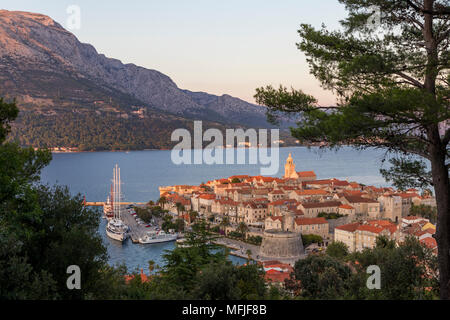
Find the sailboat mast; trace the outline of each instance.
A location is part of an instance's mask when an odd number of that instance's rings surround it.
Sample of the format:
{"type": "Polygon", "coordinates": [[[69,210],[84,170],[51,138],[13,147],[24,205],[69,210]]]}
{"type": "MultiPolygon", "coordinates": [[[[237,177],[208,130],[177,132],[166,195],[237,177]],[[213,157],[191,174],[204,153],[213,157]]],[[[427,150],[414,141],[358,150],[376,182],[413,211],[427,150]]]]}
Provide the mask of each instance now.
{"type": "Polygon", "coordinates": [[[118,193],[119,201],[118,214],[120,220],[121,217],[121,187],[120,172],[120,168],[118,168],[118,186],[119,191],[118,193]]]}
{"type": "Polygon", "coordinates": [[[116,163],[115,170],[115,189],[116,201],[116,205],[115,218],[118,219],[119,217],[120,200],[119,196],[120,197],[118,186],[118,172],[117,165],[116,163]]]}
{"type": "Polygon", "coordinates": [[[114,166],[113,171],[113,196],[114,200],[113,213],[114,218],[116,218],[116,213],[117,209],[116,208],[117,204],[116,200],[116,171],[114,166]]]}

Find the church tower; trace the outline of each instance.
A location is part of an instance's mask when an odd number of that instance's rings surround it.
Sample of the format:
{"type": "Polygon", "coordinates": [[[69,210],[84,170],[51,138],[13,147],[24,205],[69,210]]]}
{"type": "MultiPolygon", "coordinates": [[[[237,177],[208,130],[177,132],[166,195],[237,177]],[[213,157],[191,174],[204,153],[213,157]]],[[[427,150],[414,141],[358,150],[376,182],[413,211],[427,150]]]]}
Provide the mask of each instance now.
{"type": "Polygon", "coordinates": [[[291,153],[289,153],[289,155],[286,161],[285,167],[285,171],[284,178],[290,178],[297,179],[298,177],[298,175],[296,171],[295,170],[295,164],[293,163],[293,159],[291,155],[291,153]]]}
{"type": "Polygon", "coordinates": [[[288,232],[294,232],[295,230],[294,222],[295,224],[295,218],[294,213],[287,211],[289,212],[285,212],[282,217],[282,230],[288,232]]]}

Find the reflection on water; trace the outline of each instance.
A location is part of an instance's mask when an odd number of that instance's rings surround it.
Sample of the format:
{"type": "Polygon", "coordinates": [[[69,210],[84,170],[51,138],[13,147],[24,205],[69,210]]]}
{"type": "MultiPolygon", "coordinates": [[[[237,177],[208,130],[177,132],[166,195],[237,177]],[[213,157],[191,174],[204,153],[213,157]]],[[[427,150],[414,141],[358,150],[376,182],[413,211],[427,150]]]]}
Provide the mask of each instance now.
{"type": "MultiPolygon", "coordinates": [[[[73,194],[80,193],[86,196],[87,201],[105,201],[110,189],[113,166],[117,163],[121,169],[122,187],[125,201],[140,202],[159,199],[158,186],[181,184],[199,184],[213,179],[243,174],[254,175],[260,175],[260,166],[247,164],[237,165],[174,165],[171,160],[171,151],[153,150],[151,151],[112,152],[105,152],[54,154],[53,159],[49,166],[43,170],[41,177],[43,183],[67,185],[73,194]]],[[[344,147],[338,151],[328,151],[316,148],[294,147],[279,149],[279,172],[274,176],[282,176],[284,172],[284,165],[287,157],[290,152],[295,162],[297,171],[304,171],[315,170],[318,179],[334,177],[376,186],[387,185],[381,176],[379,170],[384,153],[378,150],[357,151],[349,147],[344,147]]],[[[173,249],[175,242],[146,245],[134,244],[129,240],[122,244],[106,237],[105,230],[106,221],[102,219],[99,231],[108,249],[111,264],[124,263],[131,269],[140,268],[148,269],[148,261],[153,260],[160,265],[164,264],[161,255],[166,251],[173,249]]],[[[241,258],[231,257],[234,262],[241,263],[246,260],[241,258]]]]}

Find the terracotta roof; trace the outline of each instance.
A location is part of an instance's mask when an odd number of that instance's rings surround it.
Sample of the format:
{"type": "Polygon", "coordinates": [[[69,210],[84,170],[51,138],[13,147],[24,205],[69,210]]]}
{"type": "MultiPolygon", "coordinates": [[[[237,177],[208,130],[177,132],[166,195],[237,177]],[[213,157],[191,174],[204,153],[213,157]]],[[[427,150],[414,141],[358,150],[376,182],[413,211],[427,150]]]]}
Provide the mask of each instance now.
{"type": "Polygon", "coordinates": [[[350,224],[342,225],[335,228],[336,229],[337,229],[349,232],[354,232],[360,225],[360,223],[352,223],[350,224]]]}
{"type": "Polygon", "coordinates": [[[300,171],[302,172],[297,172],[298,176],[301,177],[315,177],[316,175],[314,171],[300,171]]]}
{"type": "Polygon", "coordinates": [[[272,182],[277,178],[272,177],[256,176],[252,178],[256,179],[257,181],[268,182],[272,182]]]}
{"type": "Polygon", "coordinates": [[[403,198],[412,198],[417,197],[421,198],[419,197],[421,196],[416,193],[397,193],[399,194],[395,194],[403,198]]]}
{"type": "Polygon", "coordinates": [[[201,194],[199,197],[199,198],[207,200],[211,200],[216,199],[216,195],[214,194],[201,194]]]}
{"type": "Polygon", "coordinates": [[[371,220],[367,221],[367,223],[372,225],[389,226],[393,224],[393,223],[389,222],[391,221],[385,220],[371,220]]]}
{"type": "Polygon", "coordinates": [[[346,209],[353,209],[355,208],[351,206],[346,204],[343,204],[339,206],[339,208],[346,209]]]}
{"type": "Polygon", "coordinates": [[[428,247],[428,248],[433,249],[437,247],[437,244],[436,240],[432,237],[428,237],[421,240],[419,241],[423,244],[428,247]]]}
{"type": "Polygon", "coordinates": [[[362,196],[357,196],[345,195],[344,198],[351,203],[379,203],[376,201],[371,199],[360,197],[362,196]]]}
{"type": "Polygon", "coordinates": [[[298,203],[298,201],[294,199],[280,199],[269,203],[268,205],[277,206],[281,206],[285,205],[298,203]]]}
{"type": "Polygon", "coordinates": [[[191,205],[191,201],[187,199],[183,198],[181,198],[177,201],[179,202],[183,205],[186,206],[191,205]]]}
{"type": "Polygon", "coordinates": [[[367,231],[369,232],[378,234],[384,230],[384,228],[371,225],[359,225],[356,230],[363,231],[367,231]]]}
{"type": "MultiPolygon", "coordinates": [[[[142,283],[150,281],[150,279],[143,271],[143,269],[141,269],[140,274],[141,281],[142,283]]],[[[133,279],[134,279],[134,275],[125,275],[124,277],[127,284],[133,279]]]]}
{"type": "Polygon", "coordinates": [[[368,231],[373,233],[377,233],[377,234],[384,230],[388,230],[391,234],[397,231],[397,225],[386,220],[370,220],[372,221],[367,221],[367,224],[364,224],[357,228],[357,230],[368,231]]]}
{"type": "Polygon", "coordinates": [[[293,267],[288,264],[284,263],[277,262],[279,263],[273,263],[269,264],[265,263],[264,266],[265,269],[280,269],[288,271],[293,271],[293,267]]]}
{"type": "Polygon", "coordinates": [[[224,178],[220,179],[217,179],[212,182],[228,183],[229,183],[229,180],[224,178]]]}
{"type": "Polygon", "coordinates": [[[266,272],[265,276],[264,276],[266,281],[283,283],[286,279],[289,279],[290,275],[290,273],[288,272],[282,272],[275,270],[270,270],[266,272]]]}
{"type": "Polygon", "coordinates": [[[348,186],[349,184],[349,182],[345,181],[338,180],[334,180],[332,184],[334,185],[332,186],[348,186]]]}
{"type": "Polygon", "coordinates": [[[306,190],[295,190],[294,192],[298,195],[302,196],[315,195],[324,195],[328,194],[328,192],[324,190],[320,189],[308,189],[306,190]]]}
{"type": "Polygon", "coordinates": [[[316,180],[303,182],[303,185],[330,185],[334,182],[333,181],[332,179],[324,179],[320,180],[316,180]]]}
{"type": "Polygon", "coordinates": [[[281,190],[274,190],[269,193],[271,194],[283,194],[285,193],[281,190]]]}
{"type": "Polygon", "coordinates": [[[313,202],[303,203],[301,204],[305,209],[316,208],[336,207],[338,207],[341,205],[341,202],[337,201],[326,201],[324,202],[313,202]]]}
{"type": "Polygon", "coordinates": [[[298,225],[307,225],[324,224],[328,224],[327,220],[325,218],[321,217],[317,218],[299,218],[295,219],[295,223],[298,225]]]}
{"type": "Polygon", "coordinates": [[[273,220],[273,221],[277,220],[282,221],[282,218],[284,217],[280,216],[270,216],[269,218],[273,220]]]}
{"type": "Polygon", "coordinates": [[[304,212],[300,209],[294,208],[289,208],[289,211],[293,213],[295,214],[293,215],[300,216],[304,216],[304,212]]]}

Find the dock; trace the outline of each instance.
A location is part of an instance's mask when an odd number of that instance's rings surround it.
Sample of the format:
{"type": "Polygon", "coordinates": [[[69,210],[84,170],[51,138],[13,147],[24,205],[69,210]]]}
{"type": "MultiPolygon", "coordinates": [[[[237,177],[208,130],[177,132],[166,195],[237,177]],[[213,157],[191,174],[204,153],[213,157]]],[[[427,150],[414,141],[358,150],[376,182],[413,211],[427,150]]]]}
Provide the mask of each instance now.
{"type": "Polygon", "coordinates": [[[139,243],[139,238],[143,237],[150,229],[151,228],[146,228],[145,225],[139,225],[136,221],[134,217],[127,211],[125,211],[121,213],[121,218],[124,223],[129,226],[130,229],[129,234],[130,238],[133,243],[139,243]]]}

